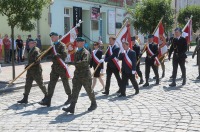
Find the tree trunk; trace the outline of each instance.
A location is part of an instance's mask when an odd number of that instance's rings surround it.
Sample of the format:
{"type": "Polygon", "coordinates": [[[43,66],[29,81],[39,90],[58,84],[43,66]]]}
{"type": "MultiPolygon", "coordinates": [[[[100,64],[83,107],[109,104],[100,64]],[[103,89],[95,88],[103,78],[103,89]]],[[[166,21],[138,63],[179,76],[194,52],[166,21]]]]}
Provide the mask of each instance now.
{"type": "Polygon", "coordinates": [[[14,57],[15,59],[14,48],[14,28],[15,27],[11,26],[11,32],[12,46],[12,65],[13,75],[13,79],[15,79],[15,62],[14,57]]]}

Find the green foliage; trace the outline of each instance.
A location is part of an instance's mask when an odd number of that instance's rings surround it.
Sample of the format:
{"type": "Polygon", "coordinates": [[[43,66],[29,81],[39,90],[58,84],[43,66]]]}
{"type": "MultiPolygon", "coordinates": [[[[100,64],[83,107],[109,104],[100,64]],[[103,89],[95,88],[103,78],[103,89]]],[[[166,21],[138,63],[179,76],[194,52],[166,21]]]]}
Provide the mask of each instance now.
{"type": "Polygon", "coordinates": [[[16,26],[22,30],[25,31],[30,31],[34,29],[35,27],[35,26],[32,20],[40,19],[42,10],[45,5],[51,2],[49,1],[51,0],[0,0],[0,14],[7,16],[8,24],[10,26],[13,28],[16,26]]]}
{"type": "Polygon", "coordinates": [[[141,2],[137,3],[136,8],[134,9],[128,9],[127,11],[131,14],[133,18],[133,22],[134,28],[142,33],[153,33],[153,32],[157,25],[159,21],[162,17],[164,17],[162,22],[165,29],[165,32],[169,31],[172,27],[173,23],[173,11],[171,7],[171,0],[144,0],[141,2]]]}
{"type": "Polygon", "coordinates": [[[180,26],[183,27],[184,27],[187,22],[186,22],[189,17],[190,19],[191,14],[193,16],[192,21],[192,27],[194,32],[196,32],[199,28],[200,30],[200,6],[198,5],[191,5],[193,6],[189,6],[185,8],[180,10],[178,17],[178,21],[180,26]]]}

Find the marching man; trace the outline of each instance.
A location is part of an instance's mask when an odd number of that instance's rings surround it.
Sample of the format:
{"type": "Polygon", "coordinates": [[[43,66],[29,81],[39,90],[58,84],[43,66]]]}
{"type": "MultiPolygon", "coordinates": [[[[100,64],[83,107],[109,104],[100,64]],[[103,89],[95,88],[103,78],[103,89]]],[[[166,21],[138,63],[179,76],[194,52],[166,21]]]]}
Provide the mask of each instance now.
{"type": "Polygon", "coordinates": [[[124,53],[120,53],[119,58],[119,60],[122,60],[122,66],[121,70],[122,74],[122,81],[121,92],[120,90],[121,94],[118,96],[121,97],[126,96],[126,84],[128,80],[129,79],[130,79],[133,86],[135,90],[135,94],[138,94],[139,92],[138,84],[135,78],[136,70],[136,62],[137,62],[135,50],[134,52],[133,50],[129,48],[129,43],[125,42],[123,42],[122,45],[125,51],[124,53]]]}

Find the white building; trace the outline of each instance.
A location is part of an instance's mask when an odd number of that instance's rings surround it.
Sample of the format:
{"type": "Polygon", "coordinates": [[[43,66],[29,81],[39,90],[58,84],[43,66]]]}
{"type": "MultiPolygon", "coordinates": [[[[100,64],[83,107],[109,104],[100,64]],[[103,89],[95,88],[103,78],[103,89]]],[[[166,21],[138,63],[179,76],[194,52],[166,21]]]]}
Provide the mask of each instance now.
{"type": "Polygon", "coordinates": [[[109,36],[117,34],[123,22],[126,17],[129,17],[123,7],[104,4],[82,0],[55,0],[50,9],[51,11],[52,24],[51,25],[51,31],[57,32],[59,34],[63,35],[71,29],[74,25],[73,23],[75,18],[74,19],[75,15],[76,12],[72,9],[75,7],[80,7],[83,11],[79,13],[82,15],[82,20],[84,21],[82,24],[82,33],[88,41],[90,39],[94,41],[98,41],[99,40],[99,36],[102,36],[102,39],[103,43],[108,43],[109,36]],[[91,20],[91,12],[92,7],[100,8],[100,18],[97,20],[91,20]],[[115,27],[117,22],[118,28],[116,29],[115,27]]]}

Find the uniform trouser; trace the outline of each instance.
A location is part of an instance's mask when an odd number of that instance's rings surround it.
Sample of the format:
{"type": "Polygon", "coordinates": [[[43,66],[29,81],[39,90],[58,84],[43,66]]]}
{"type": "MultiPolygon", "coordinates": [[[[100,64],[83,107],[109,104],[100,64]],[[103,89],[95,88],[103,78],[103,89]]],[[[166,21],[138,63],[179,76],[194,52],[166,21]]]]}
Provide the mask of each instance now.
{"type": "Polygon", "coordinates": [[[176,58],[175,60],[173,56],[173,78],[176,78],[177,74],[178,64],[180,66],[183,78],[186,78],[186,73],[185,62],[185,58],[176,58]]]}
{"type": "Polygon", "coordinates": [[[57,81],[58,81],[59,77],[61,77],[61,81],[62,80],[65,92],[67,95],[71,95],[71,91],[68,79],[66,75],[66,70],[62,67],[58,65],[54,66],[52,66],[52,69],[50,75],[50,81],[48,87],[48,97],[50,97],[50,99],[53,95],[57,81]]]}
{"type": "Polygon", "coordinates": [[[113,72],[115,76],[116,77],[119,88],[120,90],[121,88],[121,83],[122,81],[119,74],[119,70],[116,68],[112,68],[108,65],[107,66],[106,75],[107,75],[106,77],[106,81],[105,92],[109,92],[110,87],[110,83],[112,74],[113,72]]]}
{"type": "Polygon", "coordinates": [[[138,75],[140,78],[140,79],[143,78],[142,75],[142,73],[140,69],[140,60],[136,66],[136,71],[138,75]]]}
{"type": "Polygon", "coordinates": [[[79,94],[82,86],[84,87],[89,97],[89,98],[91,101],[92,102],[96,101],[95,97],[94,92],[91,87],[92,83],[92,78],[90,77],[81,77],[83,78],[79,77],[74,77],[72,80],[73,85],[72,94],[72,103],[76,103],[78,99],[79,94]]]}
{"type": "Polygon", "coordinates": [[[31,72],[27,71],[26,79],[25,90],[24,95],[27,95],[28,96],[30,92],[32,86],[33,80],[35,80],[39,87],[46,96],[47,94],[46,88],[43,82],[42,72],[36,71],[38,72],[31,72]]]}
{"type": "Polygon", "coordinates": [[[145,77],[148,82],[150,72],[150,68],[151,66],[157,79],[159,78],[158,69],[158,67],[154,65],[154,60],[146,60],[145,63],[145,77]]]}
{"type": "Polygon", "coordinates": [[[140,89],[138,88],[138,84],[135,78],[135,75],[131,74],[128,74],[124,72],[122,72],[122,80],[121,93],[123,96],[126,92],[126,85],[128,81],[129,78],[135,90],[136,90],[140,89]]]}

